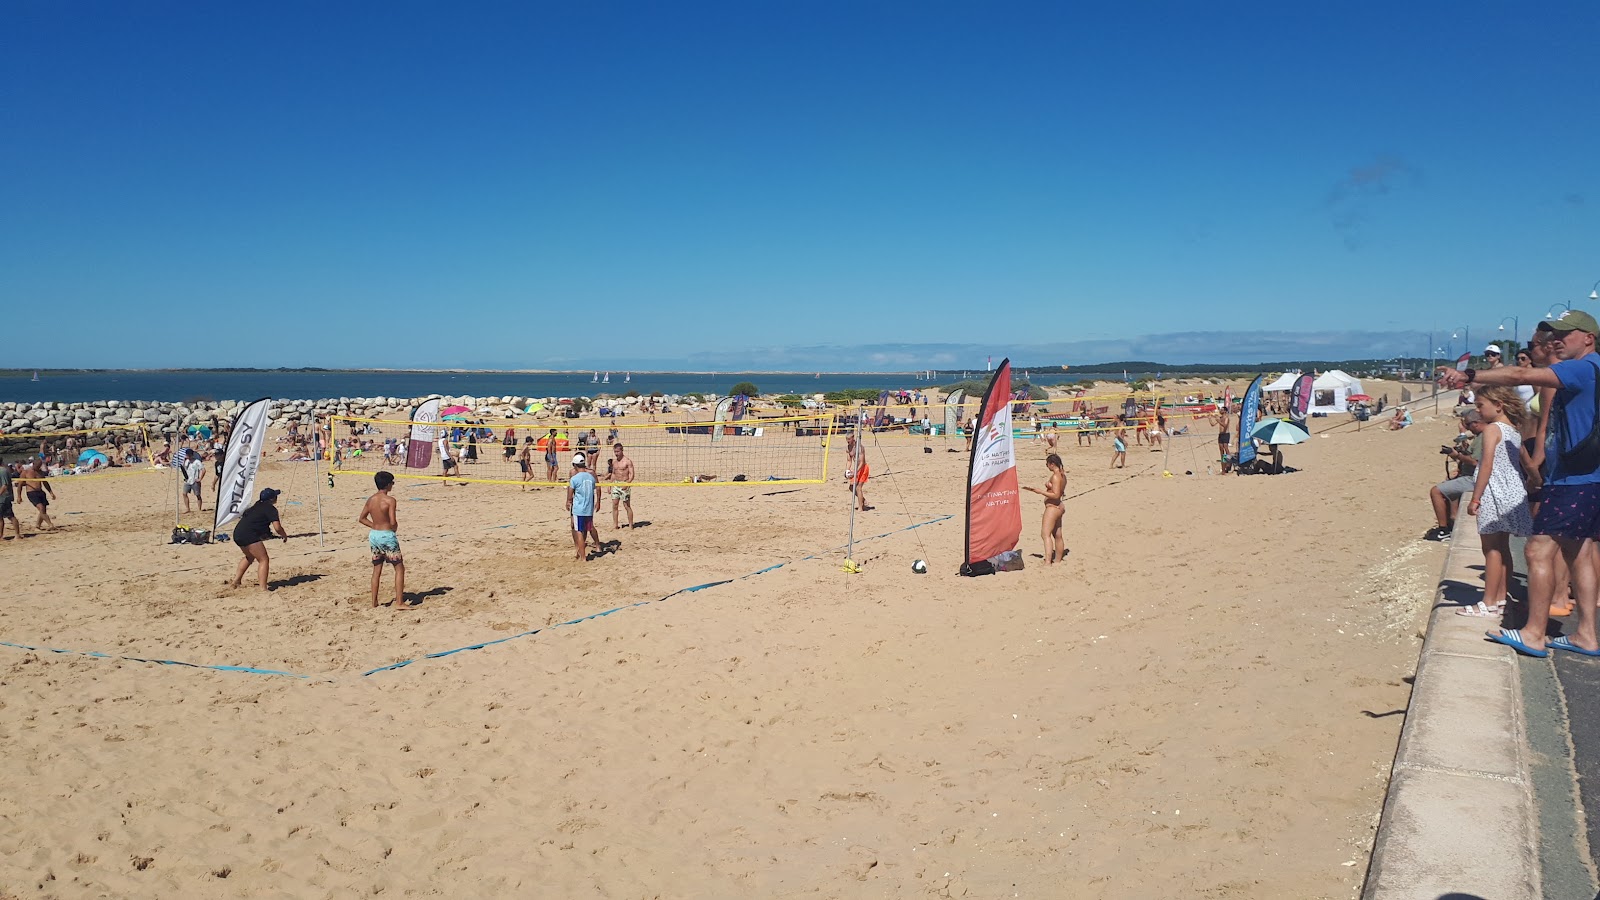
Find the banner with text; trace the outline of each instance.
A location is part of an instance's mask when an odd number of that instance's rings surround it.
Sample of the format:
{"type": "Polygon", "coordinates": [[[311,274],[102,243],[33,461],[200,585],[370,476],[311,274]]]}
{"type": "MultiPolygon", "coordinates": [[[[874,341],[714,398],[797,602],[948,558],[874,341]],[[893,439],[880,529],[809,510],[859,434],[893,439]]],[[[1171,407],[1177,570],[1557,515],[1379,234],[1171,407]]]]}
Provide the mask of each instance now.
{"type": "Polygon", "coordinates": [[[1263,376],[1257,376],[1252,382],[1244,395],[1239,417],[1239,426],[1237,464],[1243,465],[1254,460],[1256,456],[1255,446],[1251,436],[1258,422],[1263,376]]]}
{"type": "Polygon", "coordinates": [[[1298,422],[1303,422],[1307,416],[1312,398],[1314,378],[1311,374],[1301,374],[1291,389],[1289,413],[1290,418],[1298,422]]]}
{"type": "Polygon", "coordinates": [[[946,396],[944,410],[944,420],[945,434],[949,436],[957,434],[959,428],[966,398],[966,392],[962,389],[956,389],[946,396]]]}
{"type": "Polygon", "coordinates": [[[978,563],[1015,548],[1020,538],[1022,523],[1012,428],[1010,362],[1006,358],[995,372],[982,400],[970,462],[965,557],[967,563],[978,563]]]}
{"type": "Polygon", "coordinates": [[[254,487],[266,436],[271,399],[263,398],[250,404],[235,417],[224,452],[222,473],[218,482],[218,492],[215,504],[214,533],[238,519],[253,502],[254,487]]]}
{"type": "Polygon", "coordinates": [[[438,436],[439,429],[437,424],[440,418],[440,400],[436,398],[424,402],[414,409],[411,416],[412,423],[410,431],[405,464],[407,468],[425,469],[430,468],[434,443],[438,436]]]}

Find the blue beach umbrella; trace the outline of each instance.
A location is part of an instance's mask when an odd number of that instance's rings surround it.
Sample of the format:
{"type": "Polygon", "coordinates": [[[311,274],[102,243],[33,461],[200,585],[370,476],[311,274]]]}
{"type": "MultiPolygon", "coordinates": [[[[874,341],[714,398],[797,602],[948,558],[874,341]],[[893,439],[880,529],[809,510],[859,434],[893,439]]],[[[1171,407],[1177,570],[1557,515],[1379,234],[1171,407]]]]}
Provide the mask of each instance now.
{"type": "Polygon", "coordinates": [[[1309,435],[1305,430],[1294,424],[1283,419],[1273,418],[1264,421],[1257,425],[1251,434],[1251,438],[1275,445],[1296,444],[1309,440],[1309,435]]]}

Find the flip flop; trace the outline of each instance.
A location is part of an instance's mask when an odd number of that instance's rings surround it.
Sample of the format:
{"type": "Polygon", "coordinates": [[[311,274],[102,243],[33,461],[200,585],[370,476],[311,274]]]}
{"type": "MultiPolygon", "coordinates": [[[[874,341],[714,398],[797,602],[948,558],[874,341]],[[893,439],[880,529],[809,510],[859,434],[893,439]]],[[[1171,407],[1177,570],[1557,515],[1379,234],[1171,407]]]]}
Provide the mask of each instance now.
{"type": "Polygon", "coordinates": [[[1500,608],[1489,606],[1482,602],[1456,610],[1456,615],[1467,617],[1500,618],[1503,612],[1500,608]]]}
{"type": "Polygon", "coordinates": [[[1546,658],[1550,655],[1547,650],[1539,650],[1529,647],[1522,642],[1519,629],[1501,628],[1499,632],[1486,634],[1488,640],[1511,647],[1519,653],[1536,658],[1546,658]]]}
{"type": "Polygon", "coordinates": [[[1592,657],[1600,657],[1600,650],[1588,650],[1571,642],[1567,636],[1561,636],[1552,640],[1548,645],[1553,648],[1573,652],[1583,656],[1592,657]]]}
{"type": "Polygon", "coordinates": [[[1574,607],[1571,604],[1563,606],[1553,604],[1548,615],[1556,617],[1565,617],[1569,615],[1573,612],[1574,607]]]}

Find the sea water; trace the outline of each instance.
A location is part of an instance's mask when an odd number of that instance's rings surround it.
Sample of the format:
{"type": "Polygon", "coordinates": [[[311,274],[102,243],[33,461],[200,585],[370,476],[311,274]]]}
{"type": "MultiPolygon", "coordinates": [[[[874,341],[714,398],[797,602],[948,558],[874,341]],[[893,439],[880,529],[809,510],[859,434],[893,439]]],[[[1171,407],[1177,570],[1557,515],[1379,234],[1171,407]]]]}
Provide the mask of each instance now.
{"type": "MultiPolygon", "coordinates": [[[[175,402],[195,400],[314,399],[346,397],[417,397],[432,394],[481,397],[510,395],[527,397],[622,396],[630,392],[640,393],[725,395],[734,384],[750,381],[763,393],[808,395],[848,389],[897,390],[931,392],[961,379],[959,374],[936,375],[932,382],[907,373],[734,373],[632,372],[629,383],[622,383],[623,372],[613,371],[610,384],[595,383],[593,372],[537,373],[487,372],[118,370],[74,373],[45,373],[34,383],[26,373],[18,377],[0,377],[0,402],[82,402],[108,400],[137,400],[175,402]]],[[[1033,384],[1052,385],[1093,378],[1104,381],[1115,376],[1057,373],[1031,376],[1033,384]]],[[[971,380],[987,379],[989,372],[968,372],[971,380]]]]}

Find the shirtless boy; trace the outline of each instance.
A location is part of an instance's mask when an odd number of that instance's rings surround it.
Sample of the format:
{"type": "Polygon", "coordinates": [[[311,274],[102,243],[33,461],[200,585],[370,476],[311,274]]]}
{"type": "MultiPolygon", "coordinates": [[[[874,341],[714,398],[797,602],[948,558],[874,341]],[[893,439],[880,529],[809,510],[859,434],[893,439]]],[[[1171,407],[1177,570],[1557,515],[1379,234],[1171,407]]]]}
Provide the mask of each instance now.
{"type": "Polygon", "coordinates": [[[557,452],[558,441],[557,430],[552,428],[546,438],[546,444],[544,454],[547,472],[546,483],[558,483],[558,476],[559,472],[557,452]]]}
{"type": "Polygon", "coordinates": [[[358,518],[358,523],[369,529],[369,548],[372,554],[371,600],[373,609],[379,606],[379,593],[384,563],[391,565],[395,574],[395,598],[390,608],[397,610],[405,608],[404,595],[404,582],[405,574],[403,558],[397,539],[398,524],[396,499],[390,494],[395,478],[389,471],[380,471],[373,476],[377,492],[368,498],[358,518]]]}
{"type": "Polygon", "coordinates": [[[634,515],[631,505],[631,484],[635,477],[635,469],[633,460],[625,456],[623,445],[619,442],[613,445],[614,459],[610,461],[608,480],[615,482],[611,488],[611,497],[613,501],[613,514],[614,528],[619,529],[623,527],[633,528],[634,515]],[[619,506],[626,509],[628,520],[627,527],[619,524],[619,506]]]}
{"type": "Polygon", "coordinates": [[[1043,490],[1029,486],[1022,486],[1026,490],[1041,495],[1044,499],[1044,509],[1042,523],[1042,536],[1048,565],[1052,565],[1065,558],[1066,550],[1062,533],[1062,522],[1064,514],[1063,497],[1066,480],[1061,459],[1058,454],[1052,453],[1046,457],[1046,465],[1050,475],[1043,490]]]}

